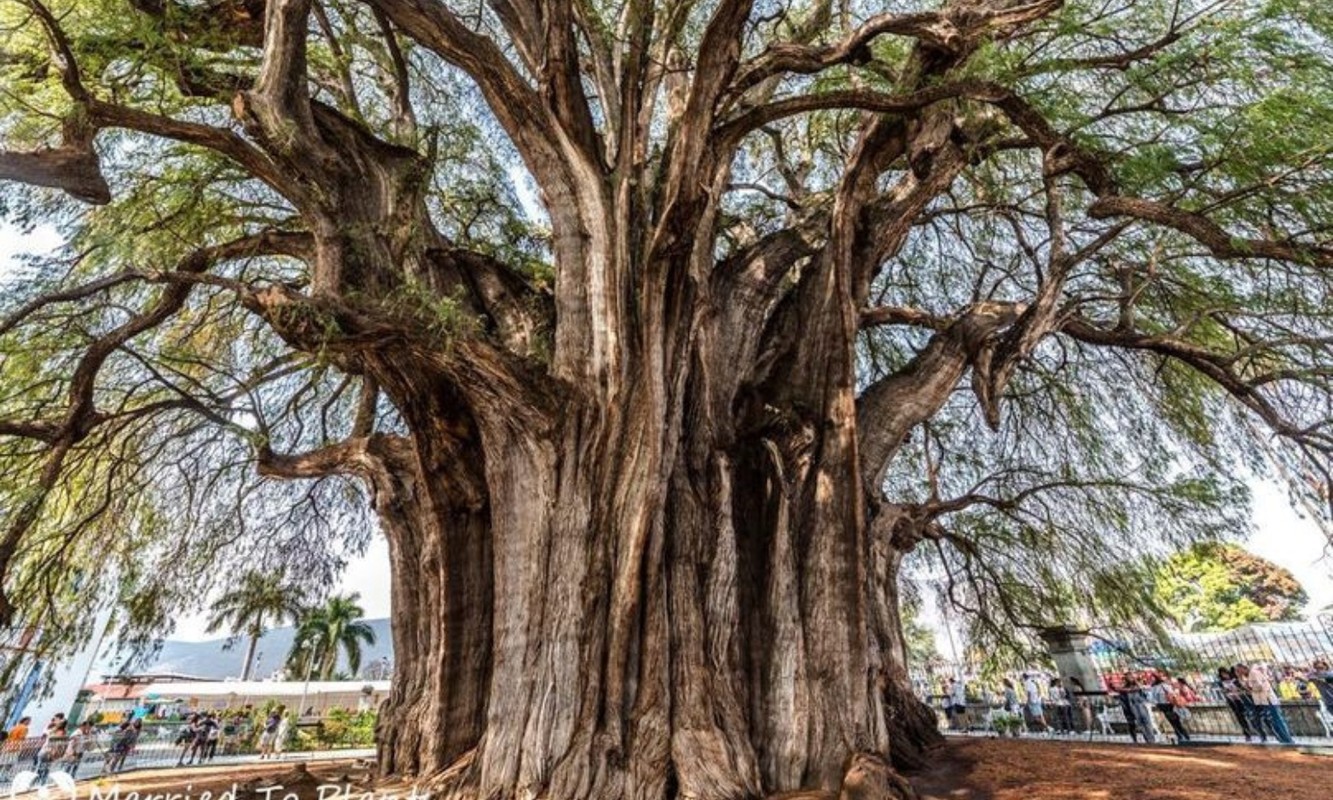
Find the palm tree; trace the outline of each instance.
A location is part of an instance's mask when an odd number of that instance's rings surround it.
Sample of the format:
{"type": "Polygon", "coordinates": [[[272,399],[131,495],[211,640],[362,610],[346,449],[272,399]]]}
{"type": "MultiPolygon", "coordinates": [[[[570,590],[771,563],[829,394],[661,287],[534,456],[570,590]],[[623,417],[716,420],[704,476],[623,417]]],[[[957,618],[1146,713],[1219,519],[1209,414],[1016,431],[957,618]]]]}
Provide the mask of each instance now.
{"type": "Polygon", "coordinates": [[[212,633],[225,628],[234,636],[243,634],[249,638],[241,680],[250,680],[257,643],[271,623],[277,623],[289,618],[295,620],[301,616],[303,608],[295,588],[284,583],[282,575],[253,571],[245,574],[237,587],[229,591],[211,605],[207,632],[212,633]]]}
{"type": "Polygon", "coordinates": [[[362,645],[373,645],[376,640],[373,628],[362,620],[365,612],[359,604],[360,593],[333,596],[322,606],[310,610],[301,618],[288,662],[289,669],[309,674],[316,672],[321,680],[328,680],[334,677],[340,651],[345,655],[350,673],[354,675],[359,671],[362,654],[362,645]]]}

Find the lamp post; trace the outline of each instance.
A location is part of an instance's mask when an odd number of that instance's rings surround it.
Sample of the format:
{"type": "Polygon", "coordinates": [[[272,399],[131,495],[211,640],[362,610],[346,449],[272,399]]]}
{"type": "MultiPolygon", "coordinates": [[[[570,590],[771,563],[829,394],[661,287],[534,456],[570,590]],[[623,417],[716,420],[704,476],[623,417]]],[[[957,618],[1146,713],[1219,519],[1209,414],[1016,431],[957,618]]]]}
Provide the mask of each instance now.
{"type": "Polygon", "coordinates": [[[305,674],[303,687],[300,701],[296,710],[297,714],[297,722],[299,723],[304,714],[304,710],[307,693],[313,670],[314,662],[313,654],[307,654],[307,668],[305,674]]]}

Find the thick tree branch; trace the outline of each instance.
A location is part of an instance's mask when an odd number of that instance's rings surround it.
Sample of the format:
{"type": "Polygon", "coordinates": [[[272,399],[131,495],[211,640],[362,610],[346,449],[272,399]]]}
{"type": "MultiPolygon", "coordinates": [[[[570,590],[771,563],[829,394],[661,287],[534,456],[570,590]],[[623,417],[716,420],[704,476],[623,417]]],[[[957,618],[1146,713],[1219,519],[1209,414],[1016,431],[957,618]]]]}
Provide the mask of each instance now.
{"type": "Polygon", "coordinates": [[[60,189],[76,199],[100,205],[111,201],[110,187],[101,172],[100,161],[89,137],[81,141],[70,141],[68,137],[62,146],[25,152],[0,151],[0,181],[10,180],[31,185],[60,189]]]}
{"type": "Polygon", "coordinates": [[[1214,351],[1169,334],[1149,334],[1136,331],[1102,327],[1079,315],[1069,315],[1059,327],[1060,333],[1089,344],[1132,350],[1148,351],[1183,363],[1211,380],[1256,414],[1278,435],[1301,444],[1312,446],[1326,454],[1333,455],[1333,436],[1303,427],[1286,418],[1261,388],[1269,384],[1266,374],[1253,377],[1242,376],[1236,369],[1233,354],[1214,351]]]}
{"type": "Polygon", "coordinates": [[[935,316],[912,309],[874,309],[862,316],[873,315],[908,324],[923,324],[938,331],[915,357],[900,369],[874,382],[863,391],[857,401],[857,422],[862,473],[868,497],[878,497],[889,464],[911,430],[937,413],[947,400],[972,362],[998,332],[1013,324],[1025,310],[1022,305],[1012,303],[984,302],[974,305],[947,323],[935,316]]]}
{"type": "Polygon", "coordinates": [[[885,13],[874,16],[833,44],[821,46],[792,43],[778,43],[771,45],[744,66],[735,79],[732,92],[739,94],[770,77],[782,73],[810,74],[841,64],[863,65],[872,59],[869,44],[882,35],[897,35],[915,38],[928,48],[953,53],[974,46],[985,37],[1012,30],[1048,15],[1063,5],[1063,0],[1020,0],[1020,2],[968,3],[958,2],[947,4],[941,11],[909,13],[885,13]]]}
{"type": "Polygon", "coordinates": [[[258,448],[256,462],[259,473],[264,476],[291,479],[323,478],[338,475],[352,475],[369,476],[382,467],[384,455],[390,452],[401,458],[410,449],[410,438],[386,434],[354,435],[345,441],[305,452],[289,454],[274,452],[266,443],[258,448]]]}
{"type": "Polygon", "coordinates": [[[477,84],[492,110],[540,182],[552,176],[543,164],[550,161],[560,161],[559,148],[552,137],[551,126],[554,122],[543,110],[547,105],[537,92],[522,77],[492,40],[469,29],[445,4],[431,0],[368,0],[369,4],[383,13],[400,31],[469,75],[477,84]]]}
{"type": "Polygon", "coordinates": [[[1222,259],[1267,258],[1325,268],[1333,268],[1333,248],[1281,240],[1246,238],[1232,235],[1204,214],[1185,210],[1151,200],[1113,195],[1099,197],[1089,208],[1088,215],[1094,218],[1128,217],[1155,223],[1185,233],[1206,247],[1216,257],[1222,259]]]}
{"type": "MultiPolygon", "coordinates": [[[[7,422],[0,424],[0,431],[20,435],[31,434],[48,445],[35,486],[22,505],[10,515],[0,542],[0,626],[12,622],[13,607],[3,592],[3,584],[22,538],[37,521],[47,498],[59,481],[71,449],[109,418],[94,406],[97,375],[109,357],[136,336],[159,326],[172,317],[183,307],[192,290],[191,283],[174,283],[167,286],[150,307],[95,339],[79,359],[70,378],[65,412],[59,420],[48,422],[7,422]]],[[[240,238],[222,244],[196,249],[176,266],[177,273],[196,276],[221,260],[287,251],[293,246],[289,234],[264,233],[240,238]]]]}

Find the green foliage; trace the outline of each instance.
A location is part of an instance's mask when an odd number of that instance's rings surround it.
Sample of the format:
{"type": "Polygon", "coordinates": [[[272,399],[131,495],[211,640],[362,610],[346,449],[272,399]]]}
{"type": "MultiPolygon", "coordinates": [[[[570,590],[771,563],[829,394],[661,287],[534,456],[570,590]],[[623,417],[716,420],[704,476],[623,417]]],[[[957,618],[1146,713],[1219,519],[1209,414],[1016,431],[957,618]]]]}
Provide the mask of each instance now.
{"type": "MultiPolygon", "coordinates": [[[[1031,642],[1030,626],[1075,620],[1094,625],[1138,620],[1157,602],[1142,558],[1236,537],[1248,526],[1245,479],[1276,453],[1305,497],[1321,500],[1328,478],[1311,471],[1306,451],[1270,442],[1256,428],[1269,410],[1305,432],[1327,430],[1333,281],[1328,272],[1259,258],[1214,259],[1186,234],[1161,226],[1095,218],[1087,185],[1067,174],[1051,176],[1063,194],[1070,249],[1111,240],[1073,270],[1059,293],[1060,313],[1217,353],[1264,392],[1261,403],[1226,389],[1197,365],[1153,351],[1104,348],[1054,333],[1021,364],[1005,395],[999,432],[988,428],[972,395],[960,391],[904,444],[884,483],[887,500],[907,504],[976,497],[940,519],[941,532],[910,557],[913,579],[944,584],[977,623],[976,645],[1031,642]]],[[[20,436],[0,439],[0,521],[39,505],[42,517],[22,542],[4,587],[59,648],[85,639],[101,594],[119,607],[118,629],[128,644],[146,644],[248,564],[302,563],[290,580],[308,594],[324,593],[346,557],[362,549],[370,531],[367,497],[356,481],[281,482],[255,475],[255,449],[303,453],[351,436],[363,381],[342,370],[332,342],[350,330],[349,319],[313,303],[275,317],[323,331],[326,349],[296,353],[239,294],[276,287],[314,294],[306,264],[274,255],[218,263],[172,319],[120,345],[99,373],[93,402],[112,419],[75,444],[57,486],[40,489],[45,452],[20,436]]],[[[1005,85],[1107,168],[1120,193],[1208,214],[1234,244],[1261,237],[1327,247],[1333,210],[1333,13],[1324,0],[1068,0],[1056,14],[989,42],[940,82],[971,78],[1005,85]]],[[[413,152],[430,172],[421,185],[437,245],[466,247],[504,262],[544,300],[557,282],[546,202],[473,79],[402,36],[417,124],[394,120],[394,57],[368,4],[328,0],[328,26],[311,24],[307,84],[324,107],[342,109],[363,132],[413,152]]],[[[265,230],[309,230],[311,220],[233,161],[199,146],[112,127],[98,133],[97,148],[116,201],[90,210],[53,192],[5,184],[0,213],[17,226],[55,225],[67,246],[0,279],[0,318],[38,297],[125,272],[168,273],[193,249],[265,230]]],[[[991,104],[953,98],[950,115],[996,134],[968,144],[969,166],[919,217],[870,290],[869,304],[907,306],[949,321],[977,300],[1028,301],[1049,277],[1043,154],[991,104]]],[[[191,92],[186,77],[212,73],[249,81],[258,73],[261,48],[236,44],[229,25],[198,24],[185,33],[118,0],[51,1],[95,97],[167,119],[207,125],[259,147],[231,111],[232,93],[191,92]]],[[[714,253],[720,260],[795,222],[829,212],[867,115],[841,107],[779,120],[745,140],[721,192],[714,253]]],[[[49,419],[66,406],[77,365],[92,341],[160,302],[170,286],[137,280],[113,285],[80,301],[46,305],[0,336],[0,419],[49,419]]],[[[86,119],[61,85],[47,37],[21,3],[0,0],[0,135],[5,150],[58,146],[64,126],[86,119]]],[[[354,309],[409,323],[442,352],[461,337],[486,335],[488,323],[464,284],[421,277],[415,252],[382,292],[347,298],[354,309]]],[[[751,103],[855,89],[897,92],[915,40],[882,35],[868,49],[869,61],[766,81],[763,98],[727,98],[732,111],[751,103]]],[[[860,385],[902,370],[935,331],[888,325],[860,337],[860,385]]],[[[752,19],[741,49],[752,58],[798,33],[810,9],[780,3],[752,19]]],[[[649,117],[642,159],[648,184],[674,143],[661,105],[649,117]]],[[[714,3],[688,5],[666,52],[694,53],[714,3]]],[[[652,239],[654,187],[627,176],[636,205],[623,240],[652,239]]],[[[835,43],[864,8],[817,17],[812,43],[835,43]]],[[[898,158],[875,179],[886,193],[916,185],[913,170],[898,158]]],[[[592,27],[615,32],[614,7],[594,3],[580,9],[592,27]]],[[[377,399],[378,432],[406,432],[390,400],[377,399]]],[[[628,318],[641,274],[638,261],[624,277],[628,318]]],[[[909,647],[926,653],[929,637],[908,619],[909,647]]],[[[537,331],[537,360],[549,354],[550,331],[537,331]]],[[[788,289],[809,272],[802,263],[781,278],[788,289]]],[[[200,5],[186,2],[168,12],[172,25],[200,5]]],[[[279,156],[307,145],[287,131],[279,156]]],[[[326,652],[303,657],[326,675],[326,652]]]]}
{"type": "Polygon", "coordinates": [[[351,712],[344,709],[332,709],[321,722],[317,736],[321,744],[331,748],[343,747],[352,748],[370,747],[374,745],[374,730],[378,714],[370,710],[351,712]]]}
{"type": "Polygon", "coordinates": [[[284,585],[282,574],[255,571],[243,574],[238,585],[214,601],[210,608],[212,613],[206,630],[211,633],[224,629],[252,636],[261,635],[268,625],[285,619],[297,617],[302,611],[299,595],[290,585],[284,585]]]}
{"type": "Polygon", "coordinates": [[[1179,628],[1190,632],[1230,630],[1249,623],[1299,620],[1308,598],[1306,591],[1290,572],[1237,546],[1224,544],[1196,546],[1169,557],[1155,572],[1155,593],[1159,604],[1179,628]]]}
{"type": "MultiPolygon", "coordinates": [[[[299,590],[285,582],[282,574],[252,571],[242,575],[239,584],[218,598],[210,607],[211,614],[206,629],[210,633],[225,629],[232,635],[243,635],[249,638],[251,646],[264,634],[268,626],[289,618],[296,619],[302,612],[299,590]]],[[[248,652],[242,675],[243,679],[249,679],[252,666],[248,652]]]]}
{"type": "Polygon", "coordinates": [[[373,645],[376,639],[373,629],[362,620],[365,612],[359,604],[359,593],[330,597],[324,605],[304,610],[297,620],[297,632],[286,663],[292,679],[303,679],[312,674],[320,680],[341,680],[336,670],[341,652],[352,675],[360,671],[363,644],[373,645]]]}
{"type": "Polygon", "coordinates": [[[447,344],[456,338],[474,333],[479,329],[480,322],[475,315],[468,310],[465,300],[459,295],[439,295],[418,282],[409,280],[394,290],[380,303],[380,307],[394,316],[411,320],[429,337],[437,339],[447,344]]]}

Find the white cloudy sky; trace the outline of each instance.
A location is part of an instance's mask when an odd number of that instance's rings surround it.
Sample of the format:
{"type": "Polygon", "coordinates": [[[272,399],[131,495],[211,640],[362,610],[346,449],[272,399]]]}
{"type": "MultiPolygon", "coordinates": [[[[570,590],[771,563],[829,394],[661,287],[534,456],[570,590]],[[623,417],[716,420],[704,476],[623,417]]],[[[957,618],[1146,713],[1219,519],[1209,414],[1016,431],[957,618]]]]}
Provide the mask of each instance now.
{"type": "MultiPolygon", "coordinates": [[[[1333,559],[1325,557],[1328,542],[1319,527],[1293,510],[1282,490],[1274,484],[1257,482],[1253,486],[1254,532],[1246,545],[1250,550],[1292,571],[1306,588],[1311,598],[1310,609],[1318,609],[1333,604],[1333,559]]],[[[377,535],[364,556],[349,563],[340,591],[359,591],[368,617],[387,617],[390,610],[388,555],[386,543],[377,535]]],[[[49,251],[60,242],[55,231],[48,228],[40,229],[31,235],[24,235],[0,219],[0,290],[17,254],[49,251]]],[[[181,619],[173,638],[192,640],[209,638],[204,632],[204,619],[201,614],[181,619]]]]}

